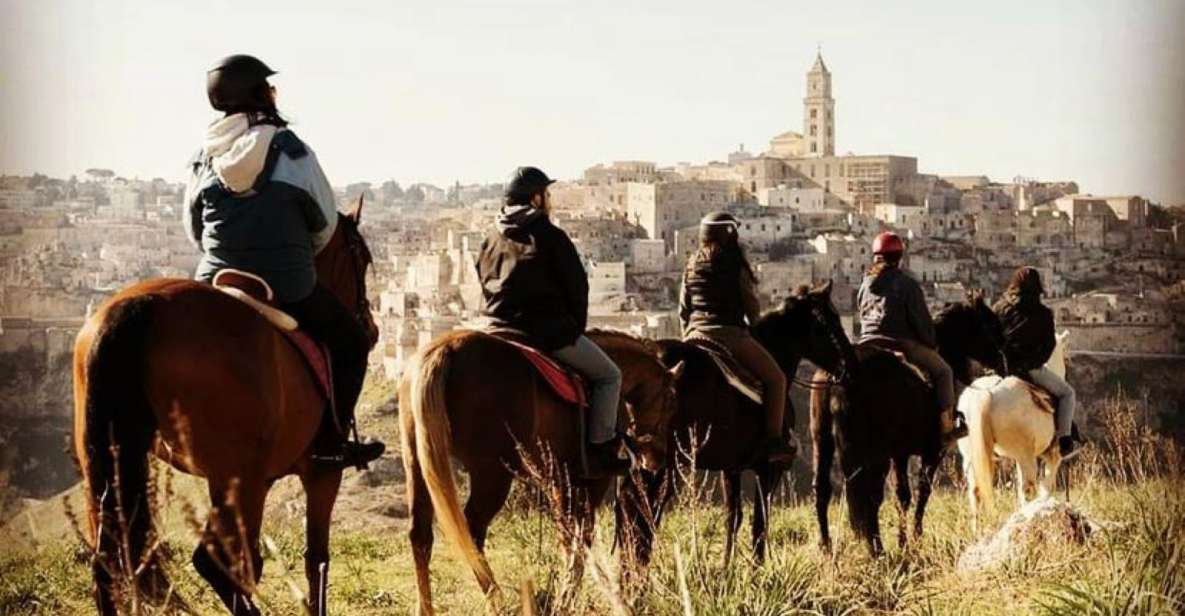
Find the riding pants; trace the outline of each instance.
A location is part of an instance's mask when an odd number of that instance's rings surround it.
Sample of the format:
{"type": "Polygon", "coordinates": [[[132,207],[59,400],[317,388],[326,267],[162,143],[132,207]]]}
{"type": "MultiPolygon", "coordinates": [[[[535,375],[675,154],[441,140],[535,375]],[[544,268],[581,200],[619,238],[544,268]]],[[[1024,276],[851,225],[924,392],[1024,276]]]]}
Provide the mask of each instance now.
{"type": "Polygon", "coordinates": [[[1057,399],[1057,408],[1055,418],[1056,436],[1070,436],[1072,431],[1072,423],[1075,410],[1076,398],[1076,393],[1066,380],[1047,368],[1042,367],[1030,371],[1029,375],[1034,383],[1045,389],[1057,399]]]}
{"type": "Polygon", "coordinates": [[[348,430],[353,421],[354,409],[362,388],[367,366],[367,354],[370,346],[368,337],[362,325],[337,298],[321,284],[317,284],[309,295],[300,300],[282,305],[282,309],[296,319],[302,329],[329,348],[333,379],[335,406],[342,430],[348,430]]]}
{"type": "Polygon", "coordinates": [[[622,384],[622,372],[608,355],[589,338],[582,335],[572,345],[555,350],[551,353],[554,358],[572,368],[587,380],[591,389],[587,433],[589,442],[596,444],[605,443],[616,437],[617,429],[617,416],[622,384]]]}
{"type": "Polygon", "coordinates": [[[955,403],[953,371],[937,351],[916,341],[907,339],[894,339],[895,343],[900,347],[910,362],[918,366],[928,374],[935,390],[940,407],[944,413],[954,410],[955,403]]]}
{"type": "Polygon", "coordinates": [[[694,329],[694,335],[706,337],[726,347],[737,361],[741,365],[755,375],[763,384],[763,402],[766,415],[767,436],[776,437],[782,435],[788,384],[788,380],[782,369],[761,343],[751,336],[746,328],[721,326],[694,329]]]}

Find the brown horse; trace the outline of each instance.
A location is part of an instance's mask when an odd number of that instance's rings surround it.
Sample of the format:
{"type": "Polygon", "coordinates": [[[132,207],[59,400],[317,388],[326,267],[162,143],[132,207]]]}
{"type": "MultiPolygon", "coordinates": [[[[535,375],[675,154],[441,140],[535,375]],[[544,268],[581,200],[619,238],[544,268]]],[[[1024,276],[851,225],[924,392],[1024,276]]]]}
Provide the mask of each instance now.
{"type": "MultiPolygon", "coordinates": [[[[837,340],[838,362],[823,365],[814,378],[811,399],[811,431],[814,448],[814,487],[821,548],[831,550],[827,511],[832,493],[831,472],[834,455],[838,452],[846,488],[850,524],[874,556],[884,551],[879,526],[879,508],[883,501],[887,473],[893,470],[899,515],[898,540],[903,547],[907,541],[906,518],[912,497],[908,466],[909,458],[920,455],[921,463],[916,489],[913,535],[920,538],[923,528],[923,518],[936,472],[945,452],[940,441],[937,401],[932,389],[909,367],[889,353],[860,351],[859,357],[845,336],[837,340]]],[[[974,293],[964,302],[948,305],[935,319],[940,352],[960,379],[970,372],[970,359],[991,367],[1000,366],[1003,335],[999,320],[983,300],[982,293],[974,293]]]]}
{"type": "MultiPolygon", "coordinates": [[[[87,491],[89,538],[95,551],[93,570],[95,599],[102,615],[116,614],[117,604],[159,594],[166,582],[154,560],[153,523],[148,482],[150,452],[182,471],[206,478],[212,509],[202,540],[193,554],[193,564],[233,614],[259,614],[250,596],[262,572],[259,539],[266,492],[277,477],[298,474],[307,494],[307,531],[306,570],[314,613],[323,613],[328,560],[329,524],[342,473],[311,467],[307,457],[327,406],[302,357],[286,337],[254,309],[207,284],[181,279],[149,280],[121,290],[92,315],[78,334],[74,355],[75,426],[74,445],[87,491]],[[112,587],[117,574],[132,574],[129,587],[112,587]]],[[[372,258],[358,230],[362,201],[347,215],[340,214],[336,232],[317,258],[318,278],[361,320],[373,343],[378,335],[366,301],[365,274],[372,258]]]]}
{"type": "MultiPolygon", "coordinates": [[[[502,509],[516,474],[523,470],[524,461],[537,463],[546,450],[574,484],[563,508],[579,517],[579,527],[591,530],[593,513],[613,480],[579,481],[581,429],[578,410],[555,396],[518,349],[495,336],[473,331],[456,331],[438,338],[420,352],[404,374],[400,390],[402,448],[412,526],[409,534],[415,561],[420,613],[432,614],[429,568],[433,540],[432,521],[436,512],[441,529],[467,562],[487,596],[492,596],[498,587],[482,552],[487,531],[494,516],[502,509]],[[455,454],[469,474],[470,494],[462,512],[453,478],[451,456],[455,454]]],[[[589,336],[616,362],[623,374],[621,426],[626,426],[643,465],[654,470],[665,464],[667,424],[675,409],[674,381],[681,368],[668,369],[659,362],[653,344],[625,334],[610,332],[590,332],[589,336]]]]}
{"type": "MultiPolygon", "coordinates": [[[[730,560],[742,516],[741,475],[751,469],[757,478],[752,519],[752,544],[755,561],[764,561],[767,523],[773,492],[787,468],[766,462],[763,453],[766,439],[764,409],[736,391],[721,374],[714,361],[701,348],[675,340],[661,340],[663,364],[683,363],[686,367],[677,383],[679,405],[668,438],[677,439],[685,450],[695,443],[698,447],[694,457],[696,469],[721,471],[721,485],[727,518],[725,560],[730,560]]],[[[833,336],[844,336],[837,312],[830,301],[831,284],[815,289],[801,288],[778,309],[767,313],[752,328],[753,335],[772,354],[786,374],[793,378],[803,357],[819,365],[835,364],[833,336]]],[[[672,486],[677,478],[674,468],[655,473],[642,472],[638,481],[623,481],[617,508],[618,542],[626,549],[632,549],[637,562],[644,564],[649,560],[654,534],[672,491],[664,486],[672,486]]],[[[784,428],[789,432],[793,428],[794,414],[788,407],[784,428]]]]}

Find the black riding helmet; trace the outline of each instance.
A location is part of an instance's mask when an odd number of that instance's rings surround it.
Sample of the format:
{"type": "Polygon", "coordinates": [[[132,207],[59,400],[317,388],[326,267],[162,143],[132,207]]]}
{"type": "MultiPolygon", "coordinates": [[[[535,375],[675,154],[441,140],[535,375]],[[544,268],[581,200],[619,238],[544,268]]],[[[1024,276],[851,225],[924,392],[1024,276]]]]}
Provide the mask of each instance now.
{"type": "Polygon", "coordinates": [[[717,211],[707,214],[701,219],[699,233],[701,243],[711,243],[721,246],[727,246],[736,241],[739,222],[733,215],[726,212],[717,211]]]}
{"type": "Polygon", "coordinates": [[[271,98],[267,78],[277,73],[259,59],[251,55],[238,54],[224,57],[207,72],[207,92],[210,103],[214,109],[227,113],[235,113],[251,111],[275,112],[274,104],[271,98]]]}
{"type": "Polygon", "coordinates": [[[551,184],[556,181],[551,179],[540,169],[530,166],[524,166],[516,169],[505,190],[505,204],[510,205],[528,205],[536,194],[540,194],[551,184]]]}

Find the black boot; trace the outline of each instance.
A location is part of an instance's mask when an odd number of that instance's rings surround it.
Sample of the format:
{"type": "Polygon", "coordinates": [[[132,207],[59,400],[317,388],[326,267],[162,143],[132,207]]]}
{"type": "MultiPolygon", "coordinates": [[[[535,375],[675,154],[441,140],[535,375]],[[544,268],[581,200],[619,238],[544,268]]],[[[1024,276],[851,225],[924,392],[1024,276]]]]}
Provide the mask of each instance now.
{"type": "Polygon", "coordinates": [[[603,443],[591,443],[587,445],[587,467],[584,478],[593,479],[627,474],[630,468],[630,461],[618,456],[619,442],[617,438],[603,443]]]}
{"type": "Polygon", "coordinates": [[[1070,459],[1081,453],[1081,448],[1072,436],[1066,435],[1058,438],[1058,443],[1059,453],[1063,461],[1070,459]]]}
{"type": "Polygon", "coordinates": [[[788,465],[792,463],[797,453],[796,446],[784,436],[772,437],[767,441],[766,448],[766,453],[767,461],[772,464],[783,464],[788,465]]]}

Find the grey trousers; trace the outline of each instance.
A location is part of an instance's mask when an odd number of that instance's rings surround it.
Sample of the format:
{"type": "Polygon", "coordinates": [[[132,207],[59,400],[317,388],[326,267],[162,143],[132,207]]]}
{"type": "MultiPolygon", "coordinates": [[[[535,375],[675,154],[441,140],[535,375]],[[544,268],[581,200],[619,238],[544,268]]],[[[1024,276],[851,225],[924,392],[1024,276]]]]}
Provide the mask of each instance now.
{"type": "Polygon", "coordinates": [[[570,346],[558,349],[552,352],[552,356],[573,369],[587,380],[591,390],[587,431],[589,441],[595,444],[607,442],[616,436],[617,414],[622,384],[622,374],[617,365],[590,339],[582,335],[570,346]]]}
{"type": "Polygon", "coordinates": [[[1072,431],[1072,423],[1074,415],[1076,400],[1076,393],[1066,380],[1047,368],[1043,367],[1029,371],[1029,374],[1034,383],[1045,389],[1057,398],[1057,408],[1055,418],[1056,436],[1070,436],[1072,431]]]}

